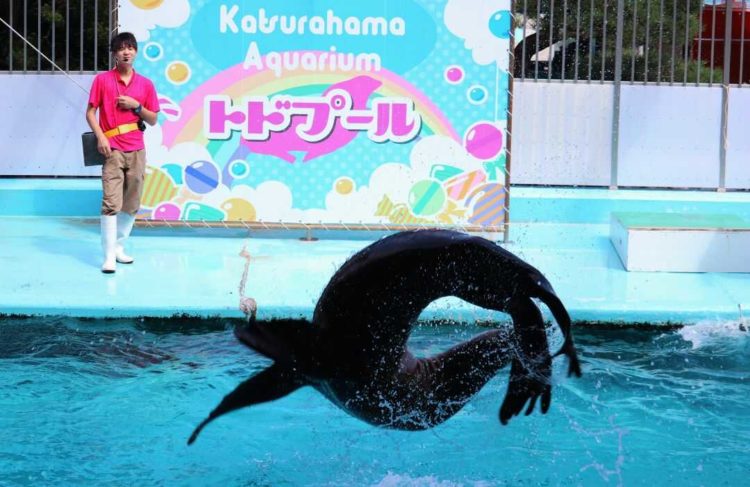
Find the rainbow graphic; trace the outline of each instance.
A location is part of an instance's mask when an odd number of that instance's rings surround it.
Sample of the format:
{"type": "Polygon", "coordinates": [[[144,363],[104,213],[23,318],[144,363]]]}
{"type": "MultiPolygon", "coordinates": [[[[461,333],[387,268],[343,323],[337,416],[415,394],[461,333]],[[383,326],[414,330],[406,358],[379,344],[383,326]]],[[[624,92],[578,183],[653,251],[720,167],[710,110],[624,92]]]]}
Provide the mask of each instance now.
{"type": "Polygon", "coordinates": [[[375,96],[407,98],[413,101],[417,112],[422,118],[422,135],[440,135],[449,137],[459,141],[460,137],[440,109],[416,87],[398,75],[385,69],[376,72],[354,71],[336,71],[312,72],[301,69],[285,71],[283,77],[279,77],[270,69],[259,70],[255,68],[244,69],[242,65],[238,64],[217,74],[196,89],[178,104],[182,112],[178,120],[167,120],[163,126],[163,142],[168,148],[183,142],[192,142],[207,146],[210,142],[203,133],[204,99],[210,95],[225,95],[236,101],[248,96],[273,96],[280,93],[291,92],[302,95],[309,94],[318,95],[331,85],[359,76],[368,76],[381,83],[374,93],[375,96]]]}

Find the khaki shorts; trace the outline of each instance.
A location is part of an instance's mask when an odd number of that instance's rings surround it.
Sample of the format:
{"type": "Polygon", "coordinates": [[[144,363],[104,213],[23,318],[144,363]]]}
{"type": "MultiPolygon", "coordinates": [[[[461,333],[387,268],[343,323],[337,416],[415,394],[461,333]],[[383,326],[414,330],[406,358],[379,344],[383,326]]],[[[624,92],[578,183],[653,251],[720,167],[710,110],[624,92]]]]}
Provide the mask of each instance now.
{"type": "Polygon", "coordinates": [[[102,175],[103,197],[101,211],[101,215],[114,215],[121,211],[134,215],[138,211],[143,190],[144,177],[146,161],[145,156],[145,150],[141,150],[129,152],[124,152],[113,149],[111,154],[105,161],[102,168],[102,175]]]}

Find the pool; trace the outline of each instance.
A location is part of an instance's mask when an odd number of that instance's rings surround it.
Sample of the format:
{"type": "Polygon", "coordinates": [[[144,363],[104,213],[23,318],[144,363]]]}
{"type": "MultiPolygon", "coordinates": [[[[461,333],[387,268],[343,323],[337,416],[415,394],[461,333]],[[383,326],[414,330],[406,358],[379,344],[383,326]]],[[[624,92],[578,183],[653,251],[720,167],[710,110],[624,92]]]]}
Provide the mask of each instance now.
{"type": "MultiPolygon", "coordinates": [[[[552,405],[548,414],[516,418],[503,428],[496,414],[506,390],[508,369],[501,371],[458,415],[434,429],[420,432],[401,432],[372,427],[343,413],[311,388],[304,388],[278,401],[235,412],[211,424],[191,448],[185,443],[193,428],[221,398],[251,373],[266,366],[269,361],[240,345],[230,333],[234,320],[137,320],[16,319],[3,318],[0,327],[0,485],[378,485],[383,486],[532,485],[742,485],[750,468],[750,405],[750,333],[741,330],[736,322],[702,322],[683,328],[623,328],[598,325],[576,326],[576,337],[584,367],[583,379],[567,379],[563,362],[556,362],[552,405]]],[[[428,324],[418,327],[409,344],[420,354],[430,355],[482,330],[474,325],[428,324]]]]}

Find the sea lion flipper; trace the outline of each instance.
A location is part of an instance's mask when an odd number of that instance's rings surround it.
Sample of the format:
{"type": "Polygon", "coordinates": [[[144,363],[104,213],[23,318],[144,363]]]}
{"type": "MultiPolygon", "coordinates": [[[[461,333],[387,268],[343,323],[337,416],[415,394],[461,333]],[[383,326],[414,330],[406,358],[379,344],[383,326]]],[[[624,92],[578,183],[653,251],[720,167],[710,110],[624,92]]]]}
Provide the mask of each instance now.
{"type": "Polygon", "coordinates": [[[519,415],[528,401],[526,415],[531,414],[539,397],[543,398],[541,404],[541,412],[545,414],[551,401],[551,386],[552,358],[549,352],[543,317],[538,307],[531,298],[518,298],[511,303],[508,310],[513,320],[514,336],[516,343],[516,353],[511,365],[510,378],[505,398],[499,412],[500,421],[504,425],[514,416],[519,415]]]}
{"type": "Polygon", "coordinates": [[[278,399],[285,396],[304,385],[303,381],[297,375],[277,364],[274,364],[246,380],[233,391],[224,397],[218,406],[195,429],[188,441],[188,445],[192,444],[205,426],[218,417],[241,408],[278,399]]]}
{"type": "Polygon", "coordinates": [[[551,385],[549,376],[551,372],[551,362],[549,370],[543,366],[542,370],[530,371],[519,359],[514,359],[511,368],[510,378],[506,395],[499,411],[499,417],[501,424],[506,425],[511,418],[520,414],[527,402],[529,402],[525,415],[531,415],[539,397],[541,397],[541,413],[547,413],[551,400],[551,385]]]}
{"type": "Polygon", "coordinates": [[[234,332],[239,341],[276,362],[290,367],[309,362],[314,352],[313,347],[316,342],[313,329],[308,322],[300,321],[272,321],[270,322],[256,322],[246,326],[235,328],[234,332]]]}

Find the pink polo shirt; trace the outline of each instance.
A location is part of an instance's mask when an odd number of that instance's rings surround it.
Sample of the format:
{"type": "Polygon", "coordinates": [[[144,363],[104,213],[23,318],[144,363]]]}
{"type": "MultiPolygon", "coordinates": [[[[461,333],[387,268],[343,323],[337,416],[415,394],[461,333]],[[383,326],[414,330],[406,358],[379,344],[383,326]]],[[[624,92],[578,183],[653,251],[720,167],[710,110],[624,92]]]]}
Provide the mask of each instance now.
{"type": "MultiPolygon", "coordinates": [[[[120,125],[130,123],[136,123],[140,118],[130,110],[118,108],[116,102],[118,96],[125,95],[129,96],[140,102],[143,107],[154,112],[159,112],[158,98],[153,84],[150,80],[134,71],[129,83],[125,84],[116,68],[109,71],[99,73],[94,79],[89,98],[89,105],[98,109],[98,118],[100,127],[105,132],[120,125]]],[[[109,138],[111,147],[125,152],[144,149],[144,143],[143,132],[137,130],[109,138]]]]}

